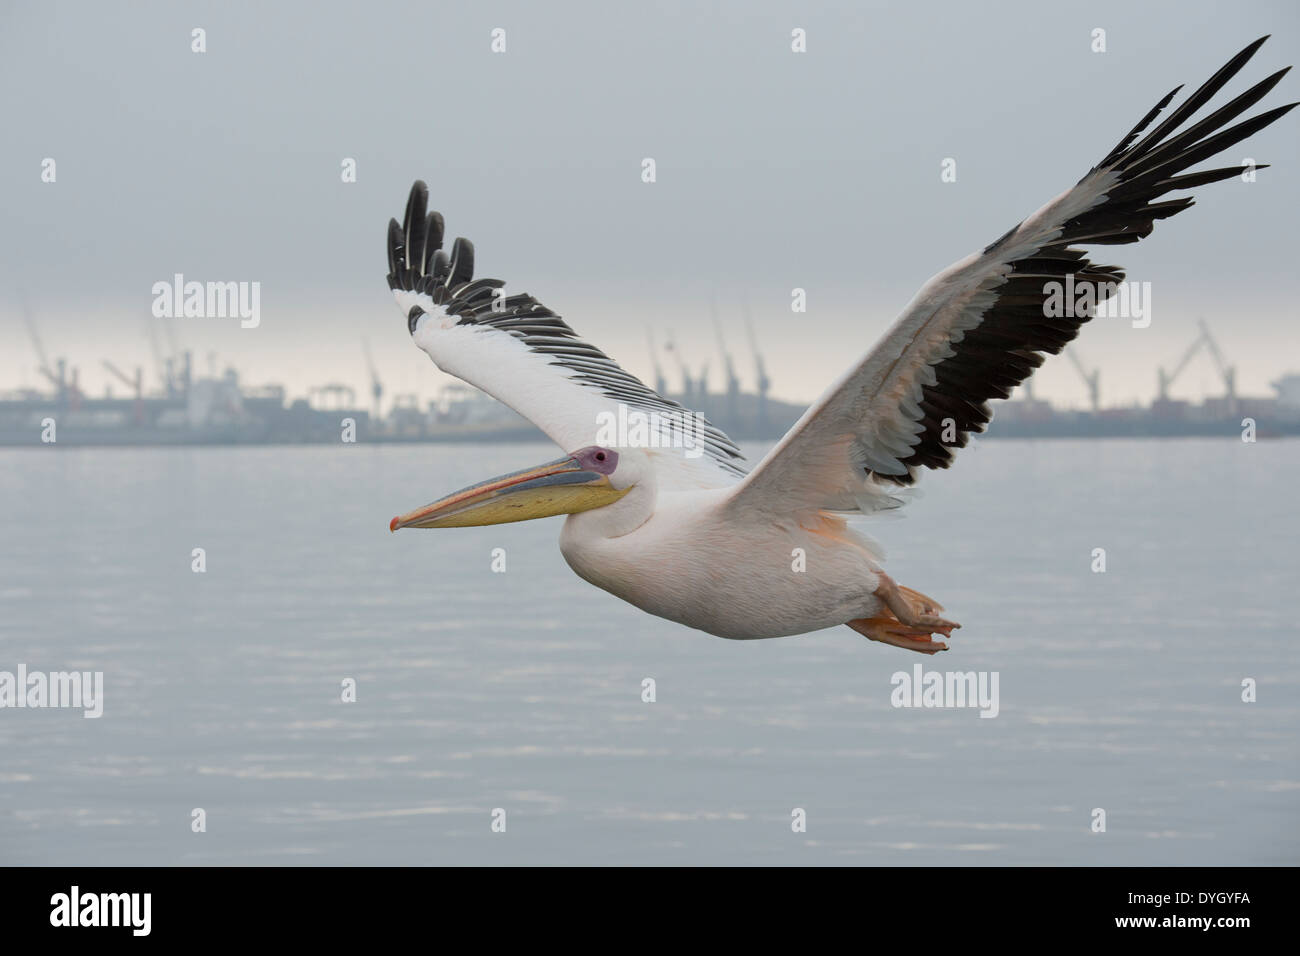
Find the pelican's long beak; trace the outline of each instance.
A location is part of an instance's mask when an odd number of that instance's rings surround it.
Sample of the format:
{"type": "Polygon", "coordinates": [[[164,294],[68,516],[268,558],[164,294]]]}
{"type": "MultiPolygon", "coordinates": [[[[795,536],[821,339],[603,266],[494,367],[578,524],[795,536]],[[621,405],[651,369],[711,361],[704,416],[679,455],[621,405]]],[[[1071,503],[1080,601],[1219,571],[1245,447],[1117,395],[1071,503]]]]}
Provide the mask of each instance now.
{"type": "Polygon", "coordinates": [[[585,511],[605,506],[621,498],[630,489],[616,490],[606,475],[584,469],[574,457],[565,457],[539,466],[500,476],[461,490],[423,507],[391,519],[390,532],[402,528],[440,528],[478,526],[521,521],[585,511]]]}

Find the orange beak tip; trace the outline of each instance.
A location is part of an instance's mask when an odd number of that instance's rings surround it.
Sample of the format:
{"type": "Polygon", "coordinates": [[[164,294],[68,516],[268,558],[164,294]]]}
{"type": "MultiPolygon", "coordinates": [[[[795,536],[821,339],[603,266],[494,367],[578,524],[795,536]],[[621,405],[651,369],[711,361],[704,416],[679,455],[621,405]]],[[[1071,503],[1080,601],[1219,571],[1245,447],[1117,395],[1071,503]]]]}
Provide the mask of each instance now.
{"type": "Polygon", "coordinates": [[[399,517],[394,517],[390,522],[389,529],[390,527],[390,533],[395,532],[398,528],[399,521],[399,517]]]}

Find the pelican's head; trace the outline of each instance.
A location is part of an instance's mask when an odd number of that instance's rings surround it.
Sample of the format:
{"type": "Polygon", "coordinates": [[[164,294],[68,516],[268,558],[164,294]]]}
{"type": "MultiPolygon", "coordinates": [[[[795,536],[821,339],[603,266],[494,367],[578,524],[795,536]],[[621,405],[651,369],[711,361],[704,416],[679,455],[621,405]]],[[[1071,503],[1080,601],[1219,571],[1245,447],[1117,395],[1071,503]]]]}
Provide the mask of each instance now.
{"type": "Polygon", "coordinates": [[[389,529],[468,527],[513,522],[588,511],[608,506],[622,499],[639,481],[644,455],[633,450],[618,451],[601,446],[589,446],[570,455],[541,465],[496,477],[461,490],[423,507],[392,519],[389,529]]]}

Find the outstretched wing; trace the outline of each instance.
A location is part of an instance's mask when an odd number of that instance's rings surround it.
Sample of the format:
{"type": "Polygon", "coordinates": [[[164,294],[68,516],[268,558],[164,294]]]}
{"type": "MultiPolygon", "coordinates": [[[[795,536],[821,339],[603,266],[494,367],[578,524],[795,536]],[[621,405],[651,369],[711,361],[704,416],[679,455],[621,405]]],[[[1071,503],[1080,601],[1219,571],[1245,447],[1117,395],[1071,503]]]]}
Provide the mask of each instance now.
{"type": "Polygon", "coordinates": [[[1265,96],[1290,68],[1281,70],[1186,129],[1179,130],[1255,53],[1267,36],[1245,48],[1149,133],[1137,139],[1182,87],[1165,96],[1104,159],[1074,186],[976,254],[931,278],[867,357],[833,384],[738,487],[730,504],[789,513],[810,510],[874,512],[898,504],[893,492],[914,482],[919,468],[947,468],[971,432],[981,432],[992,417],[987,400],[1006,397],[1043,362],[1043,353],[1059,353],[1093,314],[1057,315],[1047,306],[1052,293],[1072,276],[1076,296],[1089,286],[1096,302],[1105,301],[1125,275],[1120,268],[1095,264],[1074,246],[1134,243],[1152,233],[1155,221],[1173,216],[1194,204],[1190,196],[1156,203],[1157,197],[1241,175],[1240,167],[1183,172],[1273,123],[1297,104],[1272,109],[1225,129],[1226,125],[1265,96]]]}
{"type": "Polygon", "coordinates": [[[708,488],[729,486],[745,474],[744,459],[735,444],[709,421],[649,388],[597,348],[579,337],[560,317],[528,294],[505,295],[502,280],[473,278],[474,250],[470,241],[457,237],[449,255],[443,250],[444,221],[438,212],[427,212],[427,187],[419,180],[412,187],[402,226],[390,219],[388,230],[389,283],[415,343],[444,371],[475,386],[524,415],[567,452],[607,442],[602,434],[642,433],[662,488],[708,488]]]}

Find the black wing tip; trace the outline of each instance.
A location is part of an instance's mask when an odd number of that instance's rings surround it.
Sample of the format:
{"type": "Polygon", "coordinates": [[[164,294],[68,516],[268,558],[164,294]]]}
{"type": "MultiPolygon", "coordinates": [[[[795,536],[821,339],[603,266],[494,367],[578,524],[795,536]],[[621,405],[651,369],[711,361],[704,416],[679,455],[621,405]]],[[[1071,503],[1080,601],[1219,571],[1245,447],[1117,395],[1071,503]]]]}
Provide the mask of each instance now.
{"type": "Polygon", "coordinates": [[[1248,44],[1229,60],[1219,72],[1227,72],[1228,76],[1224,77],[1224,82],[1241,69],[1255,54],[1264,43],[1270,38],[1271,34],[1266,34],[1248,44]]]}
{"type": "MultiPolygon", "coordinates": [[[[446,307],[450,313],[474,317],[489,305],[493,289],[503,286],[503,282],[487,279],[474,281],[474,245],[469,239],[457,238],[451,246],[450,255],[443,248],[446,221],[440,212],[427,209],[428,195],[427,186],[423,180],[415,180],[409,194],[402,223],[392,218],[388,223],[386,241],[389,267],[388,282],[390,289],[428,294],[434,304],[446,307]]],[[[412,326],[418,315],[407,314],[412,326]]],[[[535,300],[525,296],[530,309],[535,300]]]]}
{"type": "MultiPolygon", "coordinates": [[[[1232,57],[1149,133],[1145,130],[1184,86],[1178,86],[1161,100],[1156,105],[1099,164],[1099,168],[1122,168],[1127,164],[1139,161],[1145,156],[1161,151],[1157,147],[1239,73],[1271,35],[1264,35],[1247,45],[1232,57]]],[[[1257,93],[1256,100],[1264,95],[1288,71],[1288,67],[1265,80],[1239,99],[1247,99],[1251,93],[1257,93]]],[[[1219,126],[1246,108],[1234,112],[1226,107],[1218,112],[1231,114],[1219,126]]]]}
{"type": "Polygon", "coordinates": [[[394,283],[400,279],[400,273],[404,265],[404,235],[401,227],[395,218],[390,218],[387,229],[386,238],[386,245],[388,257],[389,277],[390,288],[395,288],[394,283]]]}
{"type": "Polygon", "coordinates": [[[1184,171],[1221,153],[1274,123],[1298,104],[1286,104],[1230,124],[1271,92],[1291,67],[1277,71],[1202,118],[1195,119],[1202,107],[1229,82],[1269,36],[1265,36],[1247,45],[1149,132],[1144,131],[1169,98],[1165,97],[1095,169],[1118,173],[1119,184],[1107,191],[1108,201],[1068,223],[1061,243],[1107,244],[1137,241],[1151,231],[1151,221],[1182,211],[1183,205],[1159,216],[1152,212],[1170,208],[1152,201],[1170,190],[1191,188],[1230,178],[1227,170],[1184,171]]]}
{"type": "MultiPolygon", "coordinates": [[[[1122,270],[1092,263],[1070,244],[1099,245],[1137,242],[1152,231],[1156,222],[1178,214],[1195,204],[1192,196],[1158,202],[1157,198],[1172,190],[1193,188],[1241,175],[1241,166],[1183,172],[1274,123],[1300,103],[1272,108],[1232,126],[1233,121],[1261,100],[1291,68],[1284,68],[1200,119],[1195,118],[1208,101],[1234,77],[1268,38],[1267,34],[1247,45],[1158,123],[1154,121],[1184,87],[1178,86],[1158,102],[1091,173],[1117,171],[1119,180],[1106,190],[1104,201],[1063,224],[1061,235],[1023,260],[1023,269],[1014,270],[997,290],[998,302],[984,313],[981,324],[953,345],[953,355],[935,365],[936,384],[922,386],[919,402],[923,431],[911,454],[898,459],[907,471],[900,475],[872,473],[877,480],[898,485],[911,485],[917,468],[947,468],[970,435],[984,432],[993,415],[988,400],[1006,397],[1042,363],[1042,353],[1059,353],[1093,315],[1049,318],[1043,310],[1044,280],[1073,273],[1077,283],[1092,284],[1099,302],[1109,298],[1108,288],[1125,280],[1122,270]],[[949,418],[955,427],[955,441],[945,442],[940,424],[949,418]]],[[[1015,228],[985,249],[990,254],[1016,232],[1015,228]]]]}
{"type": "Polygon", "coordinates": [[[435,210],[428,213],[425,224],[426,240],[426,255],[425,259],[426,265],[429,256],[434,252],[442,248],[445,231],[445,220],[441,213],[435,210]]]}
{"type": "MultiPolygon", "coordinates": [[[[416,179],[411,186],[402,222],[390,218],[387,235],[390,288],[408,291],[428,291],[435,295],[447,295],[436,291],[436,286],[460,284],[447,281],[452,273],[447,266],[447,254],[442,252],[446,221],[440,212],[428,209],[428,186],[423,180],[416,179]]],[[[462,255],[456,273],[464,282],[472,278],[473,254],[470,244],[468,256],[462,255]]],[[[468,244],[468,240],[458,240],[458,244],[468,244]]]]}

